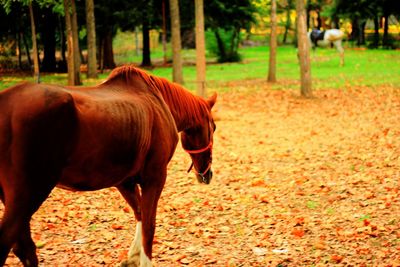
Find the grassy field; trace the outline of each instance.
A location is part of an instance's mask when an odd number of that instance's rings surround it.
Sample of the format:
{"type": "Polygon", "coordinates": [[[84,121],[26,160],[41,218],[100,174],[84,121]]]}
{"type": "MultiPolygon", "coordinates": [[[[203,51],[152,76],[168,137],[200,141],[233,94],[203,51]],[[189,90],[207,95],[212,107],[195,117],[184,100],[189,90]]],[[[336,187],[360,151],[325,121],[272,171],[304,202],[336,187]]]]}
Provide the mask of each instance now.
{"type": "MultiPolygon", "coordinates": [[[[400,85],[400,50],[363,50],[350,48],[345,50],[345,67],[339,67],[339,57],[335,49],[320,49],[311,53],[312,63],[312,69],[313,89],[345,89],[350,86],[367,86],[400,85]]],[[[207,83],[208,87],[218,91],[228,91],[232,89],[228,83],[234,81],[261,79],[266,78],[268,67],[268,60],[269,50],[266,46],[242,48],[243,61],[239,63],[216,64],[213,57],[208,56],[207,77],[207,83]]],[[[277,77],[279,82],[273,87],[276,89],[298,89],[299,69],[297,57],[297,50],[291,46],[278,47],[277,64],[277,77]]],[[[186,87],[192,90],[196,87],[195,79],[196,75],[195,60],[195,50],[184,50],[183,55],[185,63],[184,76],[186,87]]],[[[115,58],[117,65],[128,64],[140,64],[141,57],[136,55],[134,51],[120,46],[117,41],[115,58]]],[[[25,80],[31,80],[33,78],[19,75],[3,75],[0,79],[0,90],[25,80]]],[[[66,84],[66,74],[42,74],[42,82],[56,84],[66,84]]],[[[172,75],[172,67],[156,67],[149,71],[157,75],[170,79],[172,75]]],[[[85,85],[95,84],[105,79],[110,72],[101,73],[98,80],[87,80],[84,73],[82,77],[85,85]]],[[[158,63],[162,61],[161,45],[152,53],[152,61],[158,63]]]]}

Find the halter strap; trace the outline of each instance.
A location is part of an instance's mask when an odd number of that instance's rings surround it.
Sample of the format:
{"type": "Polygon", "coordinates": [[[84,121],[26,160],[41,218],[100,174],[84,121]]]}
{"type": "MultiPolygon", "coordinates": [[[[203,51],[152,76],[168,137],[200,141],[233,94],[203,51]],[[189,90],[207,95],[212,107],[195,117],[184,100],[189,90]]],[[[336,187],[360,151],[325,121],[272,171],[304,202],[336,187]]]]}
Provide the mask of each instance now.
{"type": "MultiPolygon", "coordinates": [[[[203,176],[210,170],[211,166],[211,161],[209,161],[207,168],[203,172],[199,172],[195,166],[193,160],[187,172],[189,173],[192,169],[194,167],[195,172],[202,178],[203,182],[206,182],[206,178],[203,176]]],[[[190,150],[184,149],[187,153],[192,154],[199,154],[204,152],[210,149],[212,149],[213,142],[211,140],[210,143],[205,147],[200,149],[194,150],[190,150]]]]}
{"type": "Polygon", "coordinates": [[[200,149],[194,150],[183,149],[188,153],[191,154],[198,154],[206,151],[212,147],[213,142],[211,140],[210,143],[205,147],[200,149]]]}

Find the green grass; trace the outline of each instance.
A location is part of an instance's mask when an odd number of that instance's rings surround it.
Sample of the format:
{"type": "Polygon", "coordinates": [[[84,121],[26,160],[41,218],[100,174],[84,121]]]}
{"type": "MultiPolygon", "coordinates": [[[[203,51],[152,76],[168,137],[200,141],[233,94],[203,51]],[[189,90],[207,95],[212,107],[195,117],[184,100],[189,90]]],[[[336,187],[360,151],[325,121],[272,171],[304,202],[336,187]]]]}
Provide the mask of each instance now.
{"type": "MultiPolygon", "coordinates": [[[[311,73],[313,81],[313,90],[326,89],[345,89],[351,86],[381,86],[385,85],[400,86],[400,50],[367,50],[345,49],[345,66],[340,67],[338,53],[333,49],[317,49],[316,53],[311,51],[312,67],[311,73]]],[[[230,90],[227,82],[243,80],[262,79],[267,77],[269,52],[268,47],[260,46],[261,47],[242,48],[243,62],[239,63],[216,64],[214,58],[208,56],[207,75],[207,86],[223,91],[230,90]]],[[[278,47],[277,56],[277,81],[289,81],[278,83],[273,87],[278,90],[289,89],[298,89],[299,71],[297,56],[297,50],[291,46],[278,47]]],[[[183,57],[185,62],[191,62],[183,67],[185,86],[193,91],[196,86],[196,82],[195,52],[194,50],[183,50],[183,57]]],[[[141,57],[136,55],[134,51],[124,47],[122,41],[117,40],[115,59],[117,64],[140,64],[141,57]]],[[[1,76],[0,81],[0,90],[6,88],[24,80],[32,81],[32,77],[10,76],[1,76]]],[[[66,84],[66,74],[52,74],[50,75],[42,75],[41,79],[43,83],[66,84]]],[[[157,67],[149,71],[155,75],[171,79],[172,73],[171,67],[157,67]]],[[[163,56],[160,44],[151,55],[152,61],[159,64],[163,56]]],[[[84,85],[90,85],[98,83],[107,77],[108,73],[102,73],[97,80],[86,80],[86,75],[82,74],[84,85]]],[[[135,47],[132,39],[132,45],[127,47],[135,47]]]]}

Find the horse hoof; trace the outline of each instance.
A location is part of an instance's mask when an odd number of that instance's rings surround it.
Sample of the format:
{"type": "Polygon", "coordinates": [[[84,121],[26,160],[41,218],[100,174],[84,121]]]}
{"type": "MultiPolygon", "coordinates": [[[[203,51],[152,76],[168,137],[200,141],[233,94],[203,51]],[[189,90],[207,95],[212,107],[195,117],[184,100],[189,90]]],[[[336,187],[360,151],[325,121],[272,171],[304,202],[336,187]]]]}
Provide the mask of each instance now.
{"type": "Polygon", "coordinates": [[[121,261],[120,267],[139,267],[139,264],[136,263],[132,261],[126,260],[122,262],[121,261]]]}

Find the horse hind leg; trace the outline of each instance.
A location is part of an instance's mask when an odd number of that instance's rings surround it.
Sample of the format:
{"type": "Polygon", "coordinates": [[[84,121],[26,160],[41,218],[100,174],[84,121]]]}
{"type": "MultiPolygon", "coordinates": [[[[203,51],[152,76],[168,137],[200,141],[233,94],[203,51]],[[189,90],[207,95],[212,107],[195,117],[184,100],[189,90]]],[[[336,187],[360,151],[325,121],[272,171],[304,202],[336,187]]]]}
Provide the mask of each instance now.
{"type": "MultiPolygon", "coordinates": [[[[38,259],[36,253],[36,247],[31,237],[30,228],[30,219],[50,193],[56,184],[49,183],[39,188],[32,183],[22,182],[27,180],[22,178],[18,178],[15,175],[13,178],[14,184],[3,189],[3,194],[5,210],[0,227],[0,266],[3,266],[11,249],[13,249],[14,254],[18,257],[24,266],[38,266],[38,259]]],[[[36,175],[27,181],[37,181],[40,179],[35,179],[36,175]]]]}
{"type": "Polygon", "coordinates": [[[23,211],[18,210],[15,206],[10,208],[11,205],[6,205],[4,214],[0,228],[0,266],[3,266],[12,247],[14,253],[20,260],[24,266],[38,266],[38,261],[35,249],[35,245],[31,239],[29,226],[30,216],[26,216],[23,211]]]}
{"type": "Polygon", "coordinates": [[[340,66],[344,66],[344,49],[343,49],[341,40],[336,40],[338,41],[333,42],[334,45],[339,54],[340,58],[340,66]]]}
{"type": "Polygon", "coordinates": [[[122,262],[120,267],[136,266],[140,266],[140,258],[142,247],[142,230],[141,207],[141,193],[138,185],[132,180],[128,181],[117,187],[121,194],[131,207],[133,209],[137,223],[136,226],[135,235],[129,250],[128,255],[128,260],[122,262]]]}
{"type": "Polygon", "coordinates": [[[14,246],[13,246],[12,250],[17,257],[18,257],[25,267],[36,266],[38,266],[38,259],[36,253],[36,246],[34,242],[31,237],[30,228],[29,223],[25,225],[24,224],[22,231],[18,240],[14,246]]]}

